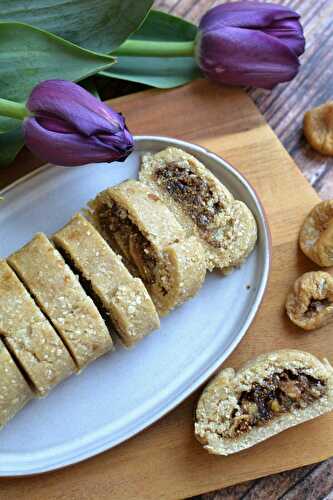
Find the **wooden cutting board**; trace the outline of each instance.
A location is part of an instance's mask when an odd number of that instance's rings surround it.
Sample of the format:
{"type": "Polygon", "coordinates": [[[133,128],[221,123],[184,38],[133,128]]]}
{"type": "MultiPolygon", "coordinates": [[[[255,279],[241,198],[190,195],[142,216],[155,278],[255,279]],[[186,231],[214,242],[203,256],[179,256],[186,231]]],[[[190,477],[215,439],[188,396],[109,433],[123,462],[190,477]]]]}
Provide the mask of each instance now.
{"type": "MultiPolygon", "coordinates": [[[[169,91],[148,91],[114,100],[111,104],[125,115],[129,127],[134,134],[154,134],[175,137],[199,144],[219,154],[243,173],[256,189],[266,210],[272,234],[273,258],[270,283],[260,311],[244,339],[225,364],[237,367],[255,355],[274,349],[290,347],[307,350],[317,355],[333,360],[333,340],[330,326],[313,333],[305,333],[292,325],[284,315],[284,302],[288,289],[298,275],[316,267],[301,254],[297,246],[297,235],[304,216],[318,201],[317,195],[301,174],[250,98],[242,90],[219,87],[204,81],[199,81],[184,87],[169,91]]],[[[220,457],[209,455],[202,449],[193,436],[192,414],[199,392],[187,400],[170,414],[139,435],[114,449],[74,466],[58,471],[28,478],[0,480],[0,499],[15,500],[23,497],[27,500],[64,499],[77,500],[130,499],[172,499],[185,497],[322,460],[333,455],[333,413],[285,432],[251,449],[230,457],[220,457]]]]}

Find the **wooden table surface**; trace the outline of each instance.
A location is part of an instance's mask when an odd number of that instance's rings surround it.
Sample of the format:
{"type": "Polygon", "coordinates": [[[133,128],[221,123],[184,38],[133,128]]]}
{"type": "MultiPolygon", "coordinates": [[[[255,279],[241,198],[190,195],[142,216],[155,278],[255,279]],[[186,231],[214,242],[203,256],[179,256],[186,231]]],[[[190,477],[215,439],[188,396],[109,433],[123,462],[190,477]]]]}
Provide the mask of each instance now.
{"type": "MultiPolygon", "coordinates": [[[[292,8],[301,14],[306,40],[306,51],[302,58],[302,64],[299,74],[291,83],[279,86],[271,92],[260,90],[249,90],[250,94],[263,114],[301,170],[322,198],[333,198],[333,159],[324,157],[311,150],[302,136],[302,119],[305,111],[326,101],[333,98],[333,0],[275,0],[275,2],[292,8]]],[[[194,500],[244,500],[273,500],[282,498],[286,500],[333,500],[333,458],[319,464],[294,470],[202,495],[194,500]]],[[[183,17],[196,23],[206,10],[219,3],[213,0],[157,0],[155,7],[183,17]]],[[[267,173],[269,176],[269,165],[267,165],[267,173]]]]}

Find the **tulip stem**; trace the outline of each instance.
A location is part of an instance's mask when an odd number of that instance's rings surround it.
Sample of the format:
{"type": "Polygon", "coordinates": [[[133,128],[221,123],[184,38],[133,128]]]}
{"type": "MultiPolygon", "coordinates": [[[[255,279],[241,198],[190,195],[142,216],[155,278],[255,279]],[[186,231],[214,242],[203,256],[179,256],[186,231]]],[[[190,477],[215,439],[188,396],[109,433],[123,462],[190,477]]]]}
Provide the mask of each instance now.
{"type": "Polygon", "coordinates": [[[194,52],[194,41],[178,42],[147,41],[144,40],[128,40],[122,44],[114,53],[117,56],[161,57],[176,57],[193,56],[194,52]]]}
{"type": "Polygon", "coordinates": [[[4,116],[8,117],[22,120],[23,119],[30,114],[26,107],[24,103],[20,103],[0,98],[0,116],[4,116]]]}

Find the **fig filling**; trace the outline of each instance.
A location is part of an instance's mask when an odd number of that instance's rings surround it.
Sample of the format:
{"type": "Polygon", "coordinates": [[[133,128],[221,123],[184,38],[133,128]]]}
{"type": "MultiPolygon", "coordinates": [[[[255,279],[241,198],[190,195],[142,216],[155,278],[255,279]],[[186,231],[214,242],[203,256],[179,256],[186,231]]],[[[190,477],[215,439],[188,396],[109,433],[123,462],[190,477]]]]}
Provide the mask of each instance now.
{"type": "Polygon", "coordinates": [[[324,309],[332,304],[330,300],[326,298],[326,299],[319,300],[311,299],[311,300],[307,309],[305,313],[305,316],[309,317],[313,316],[317,314],[324,309]]]}
{"type": "Polygon", "coordinates": [[[266,379],[260,384],[254,383],[249,391],[242,392],[238,401],[238,407],[233,410],[231,425],[227,431],[223,432],[222,437],[233,438],[251,430],[251,428],[263,426],[276,417],[285,413],[298,409],[302,409],[322,397],[326,391],[326,383],[300,371],[283,370],[281,373],[276,373],[266,379]]]}
{"type": "Polygon", "coordinates": [[[91,283],[91,281],[86,278],[76,265],[73,260],[69,253],[61,247],[57,246],[58,251],[59,251],[67,264],[78,277],[80,283],[82,287],[86,293],[93,301],[104,321],[110,333],[113,333],[115,329],[114,323],[111,319],[110,315],[99,296],[95,292],[91,283]]]}
{"type": "Polygon", "coordinates": [[[158,183],[164,187],[169,194],[176,202],[181,203],[191,218],[203,233],[203,237],[212,245],[218,247],[222,245],[214,238],[215,232],[221,224],[216,217],[224,208],[223,202],[219,199],[219,195],[212,190],[207,181],[203,179],[190,168],[187,162],[179,162],[173,161],[168,163],[165,167],[161,167],[155,170],[154,176],[158,183]]]}
{"type": "Polygon", "coordinates": [[[103,206],[100,210],[98,216],[100,227],[109,240],[115,251],[120,253],[135,266],[143,280],[149,287],[158,283],[164,296],[168,291],[167,277],[167,271],[164,272],[163,280],[161,280],[161,271],[160,273],[156,252],[150,243],[131,220],[126,210],[114,203],[111,207],[107,206],[103,206]],[[164,285],[160,282],[163,281],[164,285]]]}

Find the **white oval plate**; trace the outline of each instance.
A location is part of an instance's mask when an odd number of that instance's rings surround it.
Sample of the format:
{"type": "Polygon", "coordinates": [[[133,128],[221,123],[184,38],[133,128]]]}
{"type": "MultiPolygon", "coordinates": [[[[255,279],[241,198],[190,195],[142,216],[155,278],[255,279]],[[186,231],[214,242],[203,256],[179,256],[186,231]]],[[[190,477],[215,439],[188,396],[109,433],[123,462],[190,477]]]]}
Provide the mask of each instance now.
{"type": "Polygon", "coordinates": [[[245,334],[257,311],[263,296],[268,279],[270,260],[270,238],[262,207],[253,189],[239,173],[219,157],[198,146],[171,138],[140,136],[135,138],[135,151],[124,163],[92,165],[83,168],[43,167],[15,183],[1,193],[5,198],[0,207],[0,256],[5,257],[25,243],[39,230],[51,234],[67,222],[69,218],[99,192],[106,187],[137,176],[140,156],[143,151],[158,151],[169,145],[181,147],[203,161],[237,198],[245,201],[255,215],[258,224],[259,238],[255,250],[240,269],[223,278],[216,273],[211,273],[197,296],[162,320],[161,329],[145,339],[132,350],[127,351],[118,345],[116,352],[106,355],[87,368],[80,376],[74,376],[54,389],[46,399],[32,401],[1,431],[0,446],[0,476],[9,476],[33,474],[48,471],[81,461],[125,441],[163,416],[187,397],[211,375],[235,348],[245,334]]]}

